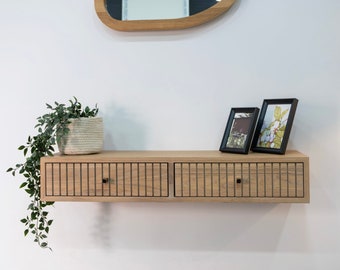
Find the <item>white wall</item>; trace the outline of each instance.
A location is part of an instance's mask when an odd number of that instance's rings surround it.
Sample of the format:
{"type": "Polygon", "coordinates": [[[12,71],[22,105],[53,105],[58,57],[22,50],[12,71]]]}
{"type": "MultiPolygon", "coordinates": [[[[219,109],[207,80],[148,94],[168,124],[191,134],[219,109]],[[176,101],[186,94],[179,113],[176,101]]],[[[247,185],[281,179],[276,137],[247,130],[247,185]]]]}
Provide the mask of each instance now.
{"type": "Polygon", "coordinates": [[[0,269],[84,269],[304,269],[339,269],[340,241],[339,151],[340,147],[340,30],[340,2],[336,0],[321,1],[313,0],[263,0],[259,1],[241,0],[223,17],[207,25],[187,30],[164,32],[123,33],[112,30],[103,25],[96,16],[92,0],[20,0],[14,1],[0,0],[0,80],[2,121],[1,128],[1,220],[0,269]],[[310,156],[311,204],[279,204],[131,203],[102,204],[98,203],[56,203],[50,214],[56,219],[50,234],[50,244],[54,251],[42,250],[29,239],[23,237],[23,227],[18,220],[25,216],[28,200],[23,190],[18,190],[21,180],[4,172],[7,168],[24,159],[16,149],[34,130],[35,118],[45,112],[45,102],[67,102],[73,95],[87,105],[98,103],[106,126],[105,149],[218,149],[231,107],[261,106],[263,98],[296,97],[300,100],[290,140],[289,146],[310,156]]]}

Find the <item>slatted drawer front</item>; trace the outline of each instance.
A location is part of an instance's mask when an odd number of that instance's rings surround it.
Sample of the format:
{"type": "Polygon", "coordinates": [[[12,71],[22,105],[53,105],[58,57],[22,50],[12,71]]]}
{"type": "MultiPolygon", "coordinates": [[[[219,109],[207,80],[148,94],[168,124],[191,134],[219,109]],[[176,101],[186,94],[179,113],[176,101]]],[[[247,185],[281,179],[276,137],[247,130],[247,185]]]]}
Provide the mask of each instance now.
{"type": "Polygon", "coordinates": [[[45,163],[46,180],[45,189],[46,196],[95,197],[168,197],[168,163],[133,163],[127,162],[125,163],[45,163]]]}
{"type": "Polygon", "coordinates": [[[204,163],[174,163],[175,197],[248,197],[265,198],[269,197],[274,198],[304,198],[304,164],[299,162],[287,163],[204,163]]]}

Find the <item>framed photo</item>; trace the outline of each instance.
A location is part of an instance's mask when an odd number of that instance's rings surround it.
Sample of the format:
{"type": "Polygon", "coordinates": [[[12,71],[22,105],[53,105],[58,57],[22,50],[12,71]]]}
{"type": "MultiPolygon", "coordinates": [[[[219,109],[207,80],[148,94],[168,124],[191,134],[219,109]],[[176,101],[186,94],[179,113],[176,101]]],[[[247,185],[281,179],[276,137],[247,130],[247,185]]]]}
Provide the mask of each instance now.
{"type": "Polygon", "coordinates": [[[297,98],[293,98],[289,99],[268,99],[264,100],[255,132],[254,137],[252,144],[251,150],[255,152],[264,152],[269,153],[284,154],[286,150],[290,133],[294,118],[298,102],[297,98]]]}
{"type": "Polygon", "coordinates": [[[230,152],[246,154],[249,152],[250,147],[254,132],[255,127],[259,112],[259,108],[253,107],[255,108],[232,108],[230,113],[224,134],[219,150],[222,152],[230,152]]]}

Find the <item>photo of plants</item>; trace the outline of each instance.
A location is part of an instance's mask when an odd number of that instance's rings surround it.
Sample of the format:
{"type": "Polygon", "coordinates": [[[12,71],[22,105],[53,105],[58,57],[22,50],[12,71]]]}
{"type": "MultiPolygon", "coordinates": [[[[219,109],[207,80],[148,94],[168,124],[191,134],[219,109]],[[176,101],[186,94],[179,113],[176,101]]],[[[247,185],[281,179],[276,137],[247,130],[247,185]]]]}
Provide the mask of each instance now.
{"type": "Polygon", "coordinates": [[[234,118],[233,120],[232,127],[229,134],[226,146],[230,148],[243,148],[245,144],[249,131],[251,124],[253,113],[236,113],[234,118]]]}
{"type": "Polygon", "coordinates": [[[284,104],[280,105],[268,105],[266,115],[264,119],[260,134],[257,143],[257,147],[263,147],[267,148],[280,149],[286,128],[289,112],[291,108],[291,104],[284,104]]]}

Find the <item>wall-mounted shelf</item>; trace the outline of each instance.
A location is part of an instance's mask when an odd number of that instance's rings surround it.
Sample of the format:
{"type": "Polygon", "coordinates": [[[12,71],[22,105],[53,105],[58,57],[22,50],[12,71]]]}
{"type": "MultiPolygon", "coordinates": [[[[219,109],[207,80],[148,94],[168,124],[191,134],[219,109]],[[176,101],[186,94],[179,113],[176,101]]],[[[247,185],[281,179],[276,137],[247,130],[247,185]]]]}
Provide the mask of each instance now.
{"type": "Polygon", "coordinates": [[[259,153],[251,153],[246,155],[223,153],[216,151],[105,151],[99,154],[89,155],[56,155],[52,157],[42,157],[41,162],[41,200],[46,201],[87,201],[100,202],[131,201],[160,201],[164,202],[193,201],[213,201],[228,202],[309,203],[309,158],[296,151],[289,151],[284,155],[278,155],[259,153]]]}

